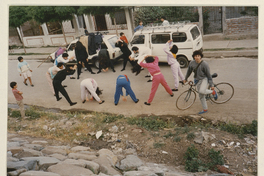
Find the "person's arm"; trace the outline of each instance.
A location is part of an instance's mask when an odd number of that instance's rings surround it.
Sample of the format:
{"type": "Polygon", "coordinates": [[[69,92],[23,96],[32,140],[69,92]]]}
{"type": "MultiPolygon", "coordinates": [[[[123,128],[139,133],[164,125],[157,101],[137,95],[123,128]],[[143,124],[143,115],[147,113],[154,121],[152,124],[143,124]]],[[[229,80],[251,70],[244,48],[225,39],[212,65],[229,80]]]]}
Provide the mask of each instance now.
{"type": "Polygon", "coordinates": [[[134,30],[135,33],[140,27],[141,26],[137,26],[134,30]]]}
{"type": "Polygon", "coordinates": [[[17,69],[21,77],[21,67],[19,63],[18,62],[17,69]]]}
{"type": "Polygon", "coordinates": [[[168,40],[168,41],[165,45],[163,49],[166,54],[169,55],[173,56],[171,52],[170,53],[170,48],[172,44],[172,40],[168,40]]]}
{"type": "Polygon", "coordinates": [[[20,91],[16,92],[21,95],[24,93],[20,91]]]}
{"type": "Polygon", "coordinates": [[[183,81],[184,83],[187,82],[189,76],[190,76],[192,72],[192,68],[189,64],[186,74],[185,79],[183,81]]]}
{"type": "Polygon", "coordinates": [[[30,71],[31,72],[33,71],[31,70],[29,65],[26,61],[26,65],[30,71]]]}
{"type": "Polygon", "coordinates": [[[213,91],[214,88],[213,85],[212,77],[210,71],[209,65],[205,62],[204,62],[199,66],[202,66],[202,68],[204,72],[205,73],[208,80],[209,85],[213,91]]]}

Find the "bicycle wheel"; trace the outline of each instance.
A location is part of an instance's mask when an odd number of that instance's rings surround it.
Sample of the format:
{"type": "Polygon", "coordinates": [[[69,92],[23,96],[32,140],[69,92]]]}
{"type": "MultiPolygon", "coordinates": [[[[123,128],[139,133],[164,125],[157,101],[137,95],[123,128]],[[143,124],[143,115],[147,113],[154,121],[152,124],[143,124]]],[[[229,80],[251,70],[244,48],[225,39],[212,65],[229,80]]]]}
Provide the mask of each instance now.
{"type": "Polygon", "coordinates": [[[213,101],[215,103],[220,104],[228,102],[233,96],[234,94],[234,89],[232,85],[228,83],[222,82],[223,83],[219,83],[215,85],[215,89],[214,89],[216,92],[218,96],[217,100],[215,100],[213,96],[210,96],[211,101],[213,101]]]}
{"type": "Polygon", "coordinates": [[[194,91],[190,90],[187,90],[185,91],[181,94],[179,96],[176,101],[176,107],[181,110],[184,110],[190,108],[194,103],[196,99],[196,93],[194,91]]]}

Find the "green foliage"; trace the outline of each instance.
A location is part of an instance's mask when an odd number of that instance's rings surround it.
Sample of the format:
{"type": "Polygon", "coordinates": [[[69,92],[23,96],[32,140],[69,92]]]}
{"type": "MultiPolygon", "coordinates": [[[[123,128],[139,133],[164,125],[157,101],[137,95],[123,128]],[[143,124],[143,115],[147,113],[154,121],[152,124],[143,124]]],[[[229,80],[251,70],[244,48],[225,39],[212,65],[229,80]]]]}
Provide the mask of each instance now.
{"type": "Polygon", "coordinates": [[[10,117],[20,118],[21,116],[20,111],[16,110],[13,110],[12,112],[11,110],[10,117]]]}
{"type": "Polygon", "coordinates": [[[121,11],[123,7],[119,6],[80,6],[77,11],[77,14],[81,15],[82,14],[100,15],[105,14],[110,14],[111,17],[113,17],[114,13],[117,12],[121,11]]]}
{"type": "Polygon", "coordinates": [[[220,154],[220,151],[216,151],[213,149],[211,149],[208,153],[209,156],[211,160],[207,163],[202,162],[199,158],[199,153],[198,148],[197,150],[193,144],[190,146],[189,146],[184,156],[185,162],[185,170],[191,172],[200,172],[205,171],[205,172],[210,168],[212,168],[217,165],[222,165],[224,164],[223,155],[220,154]]]}
{"type": "Polygon", "coordinates": [[[119,119],[121,119],[125,117],[122,115],[106,115],[108,116],[104,117],[103,122],[106,123],[111,123],[117,121],[119,119]]]}
{"type": "Polygon", "coordinates": [[[188,133],[187,135],[187,139],[190,140],[195,138],[195,134],[193,133],[188,133]]]}
{"type": "Polygon", "coordinates": [[[9,9],[9,26],[12,27],[16,27],[14,28],[18,27],[24,23],[28,21],[33,18],[29,15],[28,15],[27,11],[27,7],[25,6],[10,6],[9,9]]]}
{"type": "Polygon", "coordinates": [[[258,131],[258,122],[255,120],[253,120],[251,124],[243,126],[242,128],[243,134],[251,134],[255,136],[257,136],[258,132],[257,129],[258,131]]]}
{"type": "Polygon", "coordinates": [[[25,115],[31,118],[28,119],[33,120],[41,117],[44,113],[43,113],[39,111],[35,109],[37,108],[31,107],[27,109],[26,108],[25,115]]]}
{"type": "Polygon", "coordinates": [[[170,132],[166,134],[162,137],[168,138],[173,136],[174,135],[170,132]]]}
{"type": "Polygon", "coordinates": [[[158,143],[155,143],[153,144],[154,148],[160,148],[166,144],[162,143],[156,142],[158,143]]]}
{"type": "Polygon", "coordinates": [[[132,125],[136,125],[140,127],[142,127],[148,130],[152,131],[156,131],[160,129],[168,128],[169,126],[170,125],[166,122],[164,122],[161,118],[154,116],[150,116],[152,117],[136,118],[128,118],[127,123],[128,121],[128,124],[132,125]]]}
{"type": "Polygon", "coordinates": [[[173,140],[175,142],[180,142],[182,138],[179,136],[175,136],[173,140]]]}

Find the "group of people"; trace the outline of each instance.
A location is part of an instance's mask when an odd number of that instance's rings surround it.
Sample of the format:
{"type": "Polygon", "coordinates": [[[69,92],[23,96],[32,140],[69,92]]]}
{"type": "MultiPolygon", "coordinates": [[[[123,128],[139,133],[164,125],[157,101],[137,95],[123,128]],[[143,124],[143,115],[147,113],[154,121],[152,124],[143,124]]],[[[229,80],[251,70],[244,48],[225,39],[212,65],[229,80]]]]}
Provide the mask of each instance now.
{"type": "MultiPolygon", "coordinates": [[[[115,60],[123,58],[123,67],[121,71],[124,71],[128,60],[132,66],[132,72],[138,74],[145,68],[147,69],[151,78],[148,82],[152,82],[151,91],[148,100],[144,104],[150,106],[160,83],[163,86],[167,93],[172,97],[174,96],[173,91],[178,91],[179,79],[185,84],[193,71],[194,73],[194,82],[197,86],[198,91],[203,110],[198,113],[201,114],[206,113],[208,108],[205,98],[206,94],[213,94],[214,98],[217,99],[217,95],[214,89],[209,67],[206,61],[202,61],[203,54],[199,51],[195,51],[192,56],[194,60],[190,62],[185,78],[176,59],[176,55],[178,51],[178,47],[172,44],[172,40],[168,40],[163,49],[167,56],[167,61],[171,68],[174,80],[174,88],[170,88],[161,72],[159,65],[159,58],[156,56],[152,56],[149,48],[145,47],[140,49],[136,46],[132,47],[132,52],[128,49],[126,40],[119,39],[116,43],[116,47],[119,47],[123,54],[115,60]],[[207,89],[208,83],[211,88],[207,89]]],[[[65,88],[66,86],[62,84],[68,75],[71,79],[74,79],[73,75],[77,69],[77,79],[79,79],[83,65],[93,74],[95,74],[88,64],[88,55],[86,49],[79,40],[76,44],[74,55],[70,56],[66,53],[62,53],[62,58],[57,60],[53,67],[49,68],[46,74],[47,79],[52,92],[56,98],[57,102],[63,98],[59,96],[59,92],[63,95],[71,106],[77,104],[77,102],[72,102],[65,88]]],[[[139,101],[131,87],[131,83],[127,75],[123,74],[118,76],[116,80],[116,88],[114,96],[114,104],[117,105],[121,95],[124,102],[127,100],[128,94],[136,104],[139,101]],[[122,88],[126,89],[126,95],[123,94],[122,88]]],[[[97,82],[92,78],[83,79],[80,84],[82,103],[95,99],[100,104],[105,102],[98,97],[103,93],[98,86],[97,82]]],[[[110,66],[114,73],[115,71],[114,66],[109,56],[107,49],[102,48],[98,54],[99,62],[99,69],[98,74],[102,71],[106,72],[110,66]]],[[[19,73],[24,79],[23,83],[26,85],[28,79],[30,84],[33,88],[31,77],[31,70],[28,63],[22,59],[24,57],[18,57],[18,69],[19,73]]],[[[23,104],[23,93],[17,90],[17,82],[11,82],[10,86],[20,108],[22,117],[25,116],[23,104]]],[[[125,37],[121,32],[120,36],[124,38],[125,37]]]]}
{"type": "MultiPolygon", "coordinates": [[[[164,16],[159,19],[162,21],[162,25],[161,23],[162,26],[166,26],[170,25],[168,20],[166,20],[166,19],[164,16]]],[[[134,28],[134,32],[138,31],[139,30],[143,29],[144,25],[143,27],[143,22],[141,21],[139,21],[139,25],[138,26],[134,28]]]]}

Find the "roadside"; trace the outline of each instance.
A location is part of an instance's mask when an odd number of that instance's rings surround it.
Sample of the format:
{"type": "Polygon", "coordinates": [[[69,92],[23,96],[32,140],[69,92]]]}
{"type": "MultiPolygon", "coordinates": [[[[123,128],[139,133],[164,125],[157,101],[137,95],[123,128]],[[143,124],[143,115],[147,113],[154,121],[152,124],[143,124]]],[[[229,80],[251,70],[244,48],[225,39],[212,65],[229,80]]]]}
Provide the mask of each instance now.
{"type": "MultiPolygon", "coordinates": [[[[258,39],[254,39],[232,40],[212,40],[214,39],[209,40],[205,39],[203,46],[204,52],[204,57],[206,58],[221,57],[258,57],[258,39]]],[[[24,50],[22,47],[18,49],[13,49],[13,50],[9,55],[9,60],[16,60],[18,56],[18,55],[23,55],[25,60],[30,60],[35,59],[42,60],[46,59],[49,55],[49,54],[54,52],[58,49],[57,45],[56,47],[46,47],[26,48],[27,55],[24,55],[24,50]]]]}

